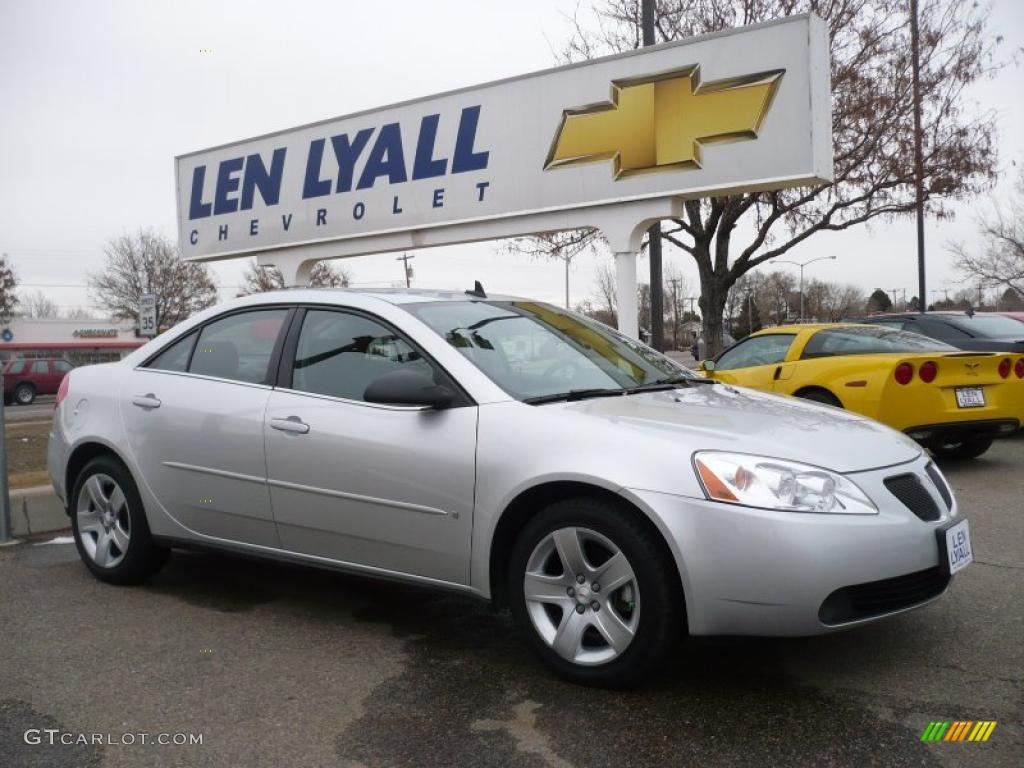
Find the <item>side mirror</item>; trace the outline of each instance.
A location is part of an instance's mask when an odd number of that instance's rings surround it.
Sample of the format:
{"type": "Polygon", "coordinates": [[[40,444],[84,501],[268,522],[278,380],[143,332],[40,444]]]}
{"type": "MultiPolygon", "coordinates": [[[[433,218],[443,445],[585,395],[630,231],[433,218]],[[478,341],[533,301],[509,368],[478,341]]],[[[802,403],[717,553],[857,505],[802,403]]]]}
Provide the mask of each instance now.
{"type": "Polygon", "coordinates": [[[451,405],[455,398],[455,393],[447,387],[435,384],[431,379],[420,373],[410,370],[398,370],[380,377],[371,383],[364,392],[364,400],[373,403],[408,406],[416,406],[442,409],[451,405]]]}
{"type": "Polygon", "coordinates": [[[710,373],[714,372],[716,366],[715,361],[711,359],[708,359],[701,362],[699,366],[700,370],[710,373]]]}

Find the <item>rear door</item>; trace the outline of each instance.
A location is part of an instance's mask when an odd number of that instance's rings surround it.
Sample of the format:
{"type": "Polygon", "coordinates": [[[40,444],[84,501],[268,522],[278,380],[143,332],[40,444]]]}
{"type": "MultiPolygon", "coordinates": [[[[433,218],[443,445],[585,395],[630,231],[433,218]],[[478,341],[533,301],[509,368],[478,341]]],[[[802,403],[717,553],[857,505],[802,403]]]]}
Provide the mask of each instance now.
{"type": "Polygon", "coordinates": [[[282,546],[287,550],[460,584],[468,584],[474,495],[477,407],[466,398],[449,409],[433,410],[368,403],[362,398],[367,386],[380,376],[406,367],[425,374],[436,382],[454,386],[445,373],[406,336],[378,318],[358,312],[331,308],[310,308],[295,319],[282,362],[282,377],[267,406],[265,431],[268,483],[282,546]]]}
{"type": "Polygon", "coordinates": [[[220,539],[276,547],[278,543],[266,482],[263,440],[263,420],[290,310],[282,307],[260,307],[222,315],[173,344],[142,366],[131,371],[121,391],[121,408],[129,443],[143,480],[169,516],[191,531],[220,539]]]}
{"type": "Polygon", "coordinates": [[[37,395],[55,394],[58,386],[53,384],[54,375],[51,369],[51,361],[43,359],[32,361],[29,378],[33,383],[36,389],[37,395]]]}

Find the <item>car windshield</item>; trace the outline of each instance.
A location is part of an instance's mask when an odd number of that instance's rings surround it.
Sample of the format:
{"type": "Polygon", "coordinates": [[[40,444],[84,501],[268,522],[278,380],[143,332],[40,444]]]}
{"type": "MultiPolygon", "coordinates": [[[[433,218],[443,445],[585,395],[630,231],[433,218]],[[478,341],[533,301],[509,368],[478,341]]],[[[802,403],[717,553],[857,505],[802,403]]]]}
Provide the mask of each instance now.
{"type": "Polygon", "coordinates": [[[1024,327],[1021,322],[1002,315],[982,314],[976,314],[971,317],[966,315],[953,317],[957,326],[976,337],[991,338],[1011,338],[1015,340],[1024,338],[1024,327]]]}
{"type": "Polygon", "coordinates": [[[524,301],[448,301],[406,304],[402,307],[431,327],[505,391],[518,399],[527,400],[573,394],[616,394],[639,387],[677,382],[704,381],[667,357],[595,321],[546,304],[524,301]]]}
{"type": "Polygon", "coordinates": [[[914,333],[878,326],[866,325],[862,326],[825,329],[814,334],[805,347],[801,357],[804,359],[829,356],[884,353],[943,352],[957,352],[956,348],[939,341],[914,333]]]}

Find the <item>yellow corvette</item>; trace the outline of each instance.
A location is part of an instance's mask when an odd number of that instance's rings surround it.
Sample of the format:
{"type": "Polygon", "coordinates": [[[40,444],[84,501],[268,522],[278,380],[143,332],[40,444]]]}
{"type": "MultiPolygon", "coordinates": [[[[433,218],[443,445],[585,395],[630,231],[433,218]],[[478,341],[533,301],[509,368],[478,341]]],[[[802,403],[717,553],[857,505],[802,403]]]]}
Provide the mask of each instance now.
{"type": "Polygon", "coordinates": [[[724,382],[803,398],[854,411],[887,424],[928,447],[936,455],[947,458],[975,458],[986,451],[995,437],[1017,431],[1024,416],[1024,357],[1018,354],[965,352],[924,336],[878,326],[855,324],[811,324],[774,327],[749,336],[700,366],[705,376],[724,382]]]}

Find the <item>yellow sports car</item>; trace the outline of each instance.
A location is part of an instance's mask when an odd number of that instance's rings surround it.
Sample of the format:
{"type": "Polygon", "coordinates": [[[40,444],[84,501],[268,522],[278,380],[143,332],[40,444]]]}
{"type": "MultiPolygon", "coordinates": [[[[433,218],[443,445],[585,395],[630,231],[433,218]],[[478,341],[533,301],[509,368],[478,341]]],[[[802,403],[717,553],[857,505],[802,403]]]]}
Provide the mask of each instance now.
{"type": "Polygon", "coordinates": [[[762,330],[738,342],[715,358],[700,364],[705,376],[724,382],[799,397],[860,413],[902,431],[942,458],[974,458],[986,452],[995,437],[1017,431],[1024,416],[1024,357],[1018,354],[965,352],[924,336],[878,326],[845,323],[783,326],[762,330]]]}

